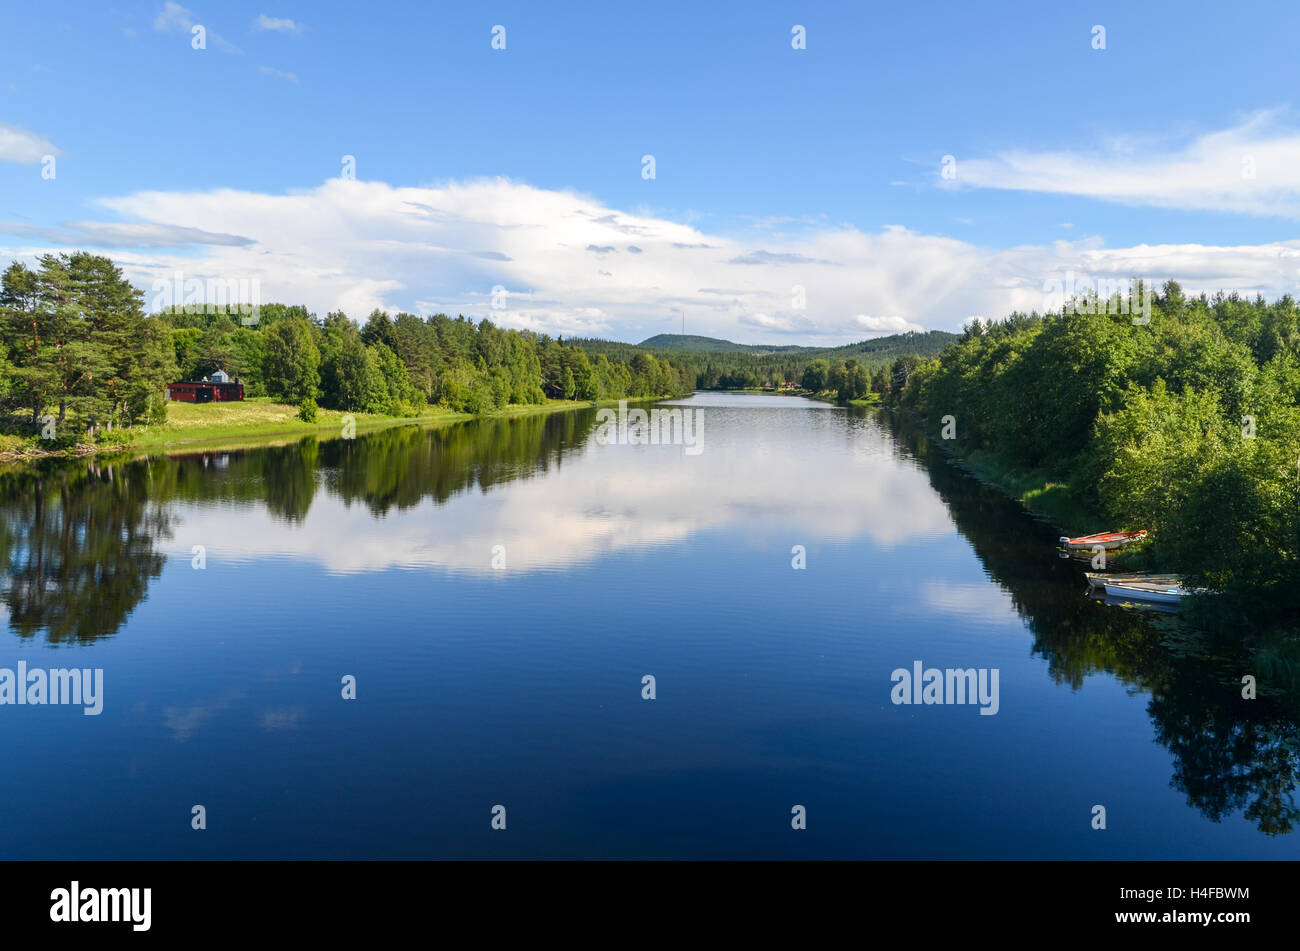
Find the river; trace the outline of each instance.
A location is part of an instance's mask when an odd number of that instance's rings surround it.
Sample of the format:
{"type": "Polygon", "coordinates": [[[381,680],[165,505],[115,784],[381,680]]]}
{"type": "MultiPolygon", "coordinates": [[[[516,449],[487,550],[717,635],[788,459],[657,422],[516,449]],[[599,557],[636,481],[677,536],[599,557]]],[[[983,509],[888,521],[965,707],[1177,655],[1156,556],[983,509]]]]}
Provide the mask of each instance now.
{"type": "Polygon", "coordinates": [[[643,445],[609,435],[595,409],[172,458],[58,461],[0,471],[0,667],[103,669],[99,714],[76,705],[0,704],[0,859],[811,858],[1296,858],[1297,662],[1291,646],[1201,633],[1181,619],[1089,601],[1080,565],[1055,557],[1055,531],[947,464],[936,450],[886,413],[786,398],[702,393],[673,405],[695,415],[697,444],[643,445]],[[921,668],[974,670],[987,690],[983,702],[897,703],[896,673],[921,668]],[[1244,674],[1259,678],[1259,699],[1241,699],[1244,674]]]}

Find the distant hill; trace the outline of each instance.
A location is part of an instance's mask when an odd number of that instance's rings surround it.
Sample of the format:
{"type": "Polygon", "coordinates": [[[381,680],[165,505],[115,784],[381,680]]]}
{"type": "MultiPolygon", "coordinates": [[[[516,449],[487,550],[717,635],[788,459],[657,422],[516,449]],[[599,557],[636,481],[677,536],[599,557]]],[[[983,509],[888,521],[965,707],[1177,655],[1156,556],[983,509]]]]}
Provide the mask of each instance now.
{"type": "Polygon", "coordinates": [[[944,330],[895,334],[833,347],[818,347],[791,345],[743,344],[707,336],[672,334],[657,334],[637,344],[591,338],[571,338],[570,342],[579,344],[590,353],[618,354],[623,357],[638,350],[670,354],[710,356],[724,354],[747,355],[758,358],[768,356],[793,358],[803,365],[817,357],[833,361],[857,358],[860,363],[877,364],[890,361],[901,355],[934,356],[961,336],[944,330]]]}
{"type": "Polygon", "coordinates": [[[961,338],[959,334],[937,330],[925,332],[911,332],[870,339],[821,351],[817,355],[832,359],[844,359],[856,356],[868,358],[858,360],[864,363],[881,358],[891,358],[909,353],[927,357],[936,355],[961,338]]]}
{"type": "Polygon", "coordinates": [[[852,360],[870,370],[889,365],[900,357],[911,356],[926,358],[935,356],[961,338],[957,334],[941,331],[896,334],[834,347],[814,347],[787,345],[740,344],[717,338],[691,335],[659,334],[637,344],[590,338],[569,338],[567,343],[579,345],[593,359],[602,355],[612,360],[630,362],[640,353],[671,361],[694,372],[699,389],[732,389],[799,380],[805,368],[815,359],[824,359],[833,366],[852,360]]]}
{"type": "Polygon", "coordinates": [[[788,345],[741,344],[722,339],[695,335],[667,334],[658,334],[640,342],[636,346],[656,350],[674,350],[695,353],[792,353],[816,348],[788,345]]]}

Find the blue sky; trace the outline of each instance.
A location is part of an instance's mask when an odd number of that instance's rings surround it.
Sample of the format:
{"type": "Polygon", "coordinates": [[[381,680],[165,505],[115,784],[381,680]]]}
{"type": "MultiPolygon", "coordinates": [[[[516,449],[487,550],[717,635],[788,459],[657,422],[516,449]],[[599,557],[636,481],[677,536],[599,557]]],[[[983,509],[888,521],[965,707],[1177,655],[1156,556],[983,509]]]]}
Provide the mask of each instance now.
{"type": "Polygon", "coordinates": [[[80,246],[112,255],[150,298],[161,275],[250,282],[262,297],[363,316],[371,309],[462,312],[532,329],[635,339],[675,328],[752,341],[829,343],[914,327],[953,329],[970,317],[1045,306],[1050,281],[1177,277],[1192,290],[1224,288],[1274,297],[1294,290],[1300,275],[1300,86],[1290,79],[1300,7],[1285,3],[1192,4],[673,4],[627,5],[253,4],[188,3],[26,4],[7,11],[0,59],[0,260],[80,246]],[[356,181],[341,177],[343,155],[355,156],[356,181]],[[192,26],[204,27],[207,49],[192,49],[192,26]],[[793,26],[806,28],[806,49],[791,48],[793,26]],[[505,26],[505,50],[492,49],[493,26],[505,26]],[[642,177],[645,154],[655,156],[655,178],[642,177]],[[42,178],[43,156],[54,155],[54,178],[42,178]],[[1093,49],[1096,25],[1105,27],[1105,49],[1093,49]],[[953,156],[955,178],[942,177],[944,155],[953,156]]]}

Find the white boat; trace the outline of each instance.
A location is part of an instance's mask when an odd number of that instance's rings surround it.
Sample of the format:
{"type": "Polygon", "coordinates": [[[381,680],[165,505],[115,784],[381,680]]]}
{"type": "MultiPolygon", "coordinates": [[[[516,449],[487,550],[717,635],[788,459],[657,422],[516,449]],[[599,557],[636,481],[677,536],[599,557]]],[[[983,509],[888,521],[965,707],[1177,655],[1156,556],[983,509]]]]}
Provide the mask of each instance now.
{"type": "Polygon", "coordinates": [[[1137,581],[1145,581],[1155,584],[1164,584],[1168,586],[1179,586],[1182,578],[1173,574],[1155,574],[1139,571],[1140,572],[1114,573],[1084,572],[1091,588],[1103,588],[1107,583],[1119,584],[1137,581]]]}
{"type": "Polygon", "coordinates": [[[1177,604],[1185,597],[1202,592],[1204,589],[1185,588],[1175,576],[1150,576],[1152,577],[1117,580],[1106,580],[1101,585],[1107,596],[1136,601],[1143,601],[1166,604],[1177,604]]]}

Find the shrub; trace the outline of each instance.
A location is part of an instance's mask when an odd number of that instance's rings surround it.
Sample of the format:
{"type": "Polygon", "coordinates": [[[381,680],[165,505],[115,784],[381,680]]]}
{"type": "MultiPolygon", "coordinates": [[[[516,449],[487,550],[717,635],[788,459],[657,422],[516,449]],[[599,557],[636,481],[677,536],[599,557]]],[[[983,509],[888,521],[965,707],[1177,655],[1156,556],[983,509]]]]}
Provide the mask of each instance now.
{"type": "Polygon", "coordinates": [[[112,430],[100,430],[95,434],[94,442],[101,447],[124,447],[130,445],[133,440],[133,434],[128,430],[120,427],[112,430]]]}
{"type": "Polygon", "coordinates": [[[297,415],[299,419],[306,423],[315,423],[317,419],[318,406],[314,398],[306,397],[301,401],[297,415]]]}

